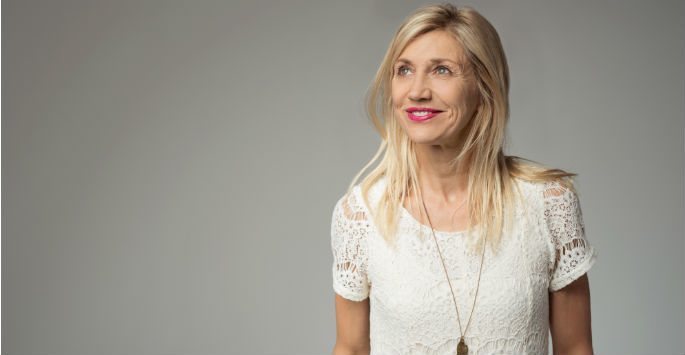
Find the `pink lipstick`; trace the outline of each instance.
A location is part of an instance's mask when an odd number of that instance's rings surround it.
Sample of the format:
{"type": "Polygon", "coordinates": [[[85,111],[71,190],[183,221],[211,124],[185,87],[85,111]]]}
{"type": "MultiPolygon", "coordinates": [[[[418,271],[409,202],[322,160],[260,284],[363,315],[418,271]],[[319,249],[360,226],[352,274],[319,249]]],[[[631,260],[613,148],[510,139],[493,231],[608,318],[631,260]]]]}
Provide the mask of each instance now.
{"type": "Polygon", "coordinates": [[[421,122],[426,121],[436,116],[443,111],[431,108],[425,107],[411,107],[406,110],[409,119],[416,122],[421,122]]]}

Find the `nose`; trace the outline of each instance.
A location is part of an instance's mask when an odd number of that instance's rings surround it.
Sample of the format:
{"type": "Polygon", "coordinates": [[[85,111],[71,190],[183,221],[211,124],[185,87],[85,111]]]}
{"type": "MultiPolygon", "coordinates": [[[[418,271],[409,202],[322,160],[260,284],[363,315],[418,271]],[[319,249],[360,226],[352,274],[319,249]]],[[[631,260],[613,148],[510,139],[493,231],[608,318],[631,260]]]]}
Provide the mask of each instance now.
{"type": "Polygon", "coordinates": [[[431,91],[429,85],[427,85],[425,76],[417,73],[414,77],[408,96],[411,101],[423,101],[431,99],[431,91]]]}

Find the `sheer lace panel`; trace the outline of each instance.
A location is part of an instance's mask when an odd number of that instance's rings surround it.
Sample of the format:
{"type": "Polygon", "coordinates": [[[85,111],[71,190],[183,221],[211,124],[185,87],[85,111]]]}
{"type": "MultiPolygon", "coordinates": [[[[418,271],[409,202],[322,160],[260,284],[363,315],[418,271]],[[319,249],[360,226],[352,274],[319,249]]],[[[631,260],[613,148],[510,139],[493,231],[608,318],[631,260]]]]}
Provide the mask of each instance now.
{"type": "Polygon", "coordinates": [[[594,248],[590,245],[585,235],[585,229],[579,200],[577,194],[562,185],[557,181],[545,183],[543,196],[545,205],[544,216],[555,251],[554,265],[551,271],[550,291],[555,291],[561,289],[587,272],[595,261],[596,255],[594,248]]]}
{"type": "Polygon", "coordinates": [[[340,198],[336,204],[333,213],[331,227],[331,244],[333,255],[333,286],[336,293],[345,298],[355,301],[361,301],[368,297],[369,291],[369,283],[367,277],[368,256],[367,251],[367,238],[369,227],[366,212],[355,194],[351,193],[340,198]]]}

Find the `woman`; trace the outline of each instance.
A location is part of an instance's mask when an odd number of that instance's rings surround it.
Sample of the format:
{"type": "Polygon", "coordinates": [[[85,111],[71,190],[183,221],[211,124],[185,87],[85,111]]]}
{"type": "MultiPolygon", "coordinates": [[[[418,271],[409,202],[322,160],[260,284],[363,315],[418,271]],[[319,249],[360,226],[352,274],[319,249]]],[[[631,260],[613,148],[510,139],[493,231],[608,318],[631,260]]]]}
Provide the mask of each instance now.
{"type": "Polygon", "coordinates": [[[579,200],[571,178],[577,174],[546,168],[530,160],[503,154],[503,149],[508,113],[509,70],[498,34],[489,22],[473,9],[445,4],[422,7],[405,20],[395,35],[379,69],[368,97],[368,112],[383,141],[377,155],[360,172],[334,207],[331,229],[337,336],[333,354],[547,354],[550,330],[555,354],[592,354],[589,284],[586,273],[596,261],[597,252],[586,240],[579,200]],[[357,185],[360,175],[380,156],[380,163],[357,185]]]}

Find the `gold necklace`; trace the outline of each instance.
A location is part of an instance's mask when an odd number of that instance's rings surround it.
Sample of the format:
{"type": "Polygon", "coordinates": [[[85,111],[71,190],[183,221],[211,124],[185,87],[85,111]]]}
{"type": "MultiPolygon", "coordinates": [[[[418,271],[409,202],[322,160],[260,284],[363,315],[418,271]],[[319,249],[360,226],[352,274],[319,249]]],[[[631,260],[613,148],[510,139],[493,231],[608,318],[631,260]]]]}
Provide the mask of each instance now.
{"type": "MultiPolygon", "coordinates": [[[[460,330],[460,339],[457,348],[457,355],[468,355],[468,347],[465,343],[464,336],[470,324],[472,314],[475,307],[475,303],[479,288],[481,274],[485,251],[485,247],[486,235],[484,238],[483,243],[481,260],[476,291],[468,322],[463,332],[462,333],[460,318],[456,300],[442,254],[439,247],[429,215],[421,193],[421,201],[429,223],[431,227],[431,230],[443,267],[453,299],[457,316],[457,318],[460,330]]],[[[458,210],[462,206],[459,206],[458,210]]]]}

